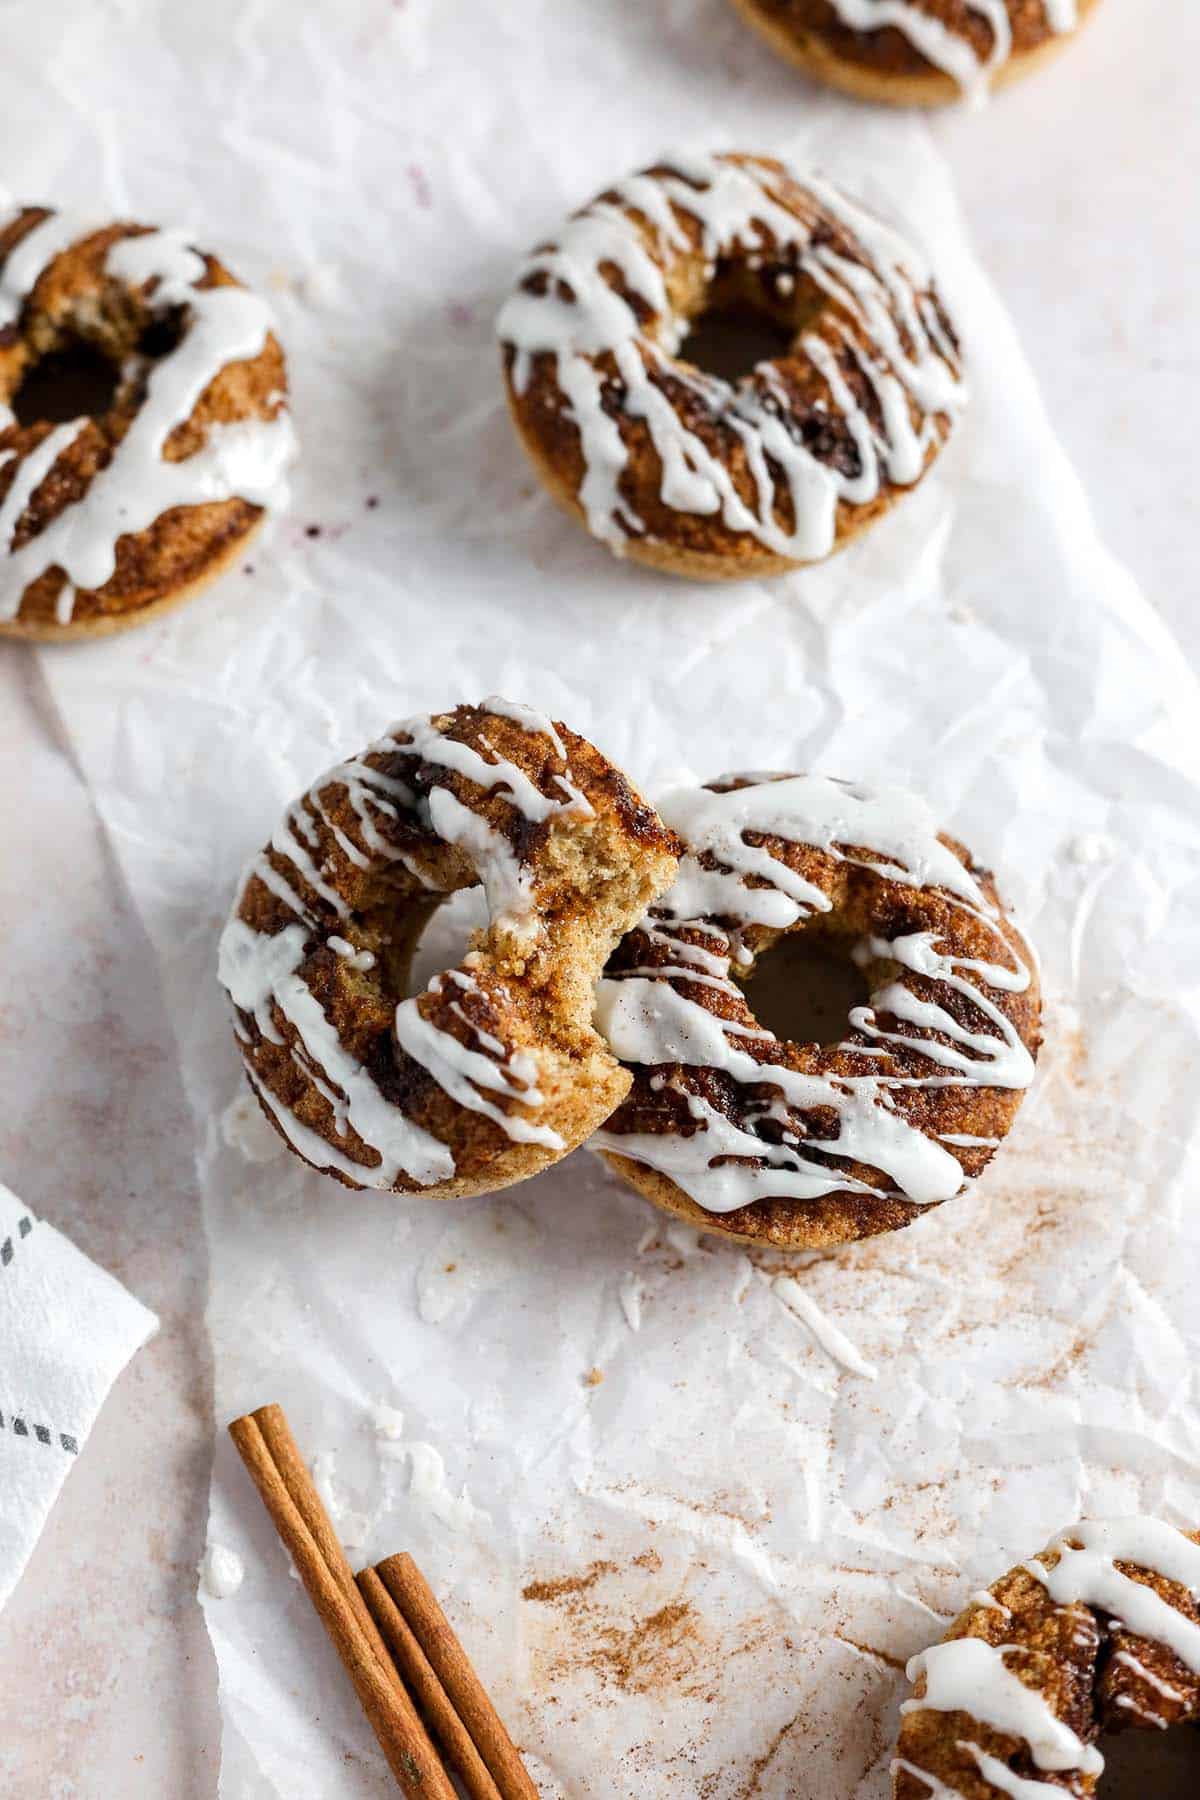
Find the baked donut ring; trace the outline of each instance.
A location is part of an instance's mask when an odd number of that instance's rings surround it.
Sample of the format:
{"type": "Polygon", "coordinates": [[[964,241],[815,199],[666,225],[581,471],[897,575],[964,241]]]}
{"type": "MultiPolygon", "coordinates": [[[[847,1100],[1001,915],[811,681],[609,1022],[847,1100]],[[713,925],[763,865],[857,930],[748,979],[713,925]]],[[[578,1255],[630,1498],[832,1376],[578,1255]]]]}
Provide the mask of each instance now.
{"type": "Polygon", "coordinates": [[[26,207],[5,211],[0,196],[0,633],[44,640],[89,637],[126,628],[182,601],[220,573],[243,549],[268,508],[286,500],[284,473],[294,454],[284,359],[265,302],[241,286],[216,258],[191,248],[182,234],[124,222],[98,228],[64,214],[26,207]],[[85,352],[111,369],[112,392],[95,416],[26,417],[21,410],[24,383],[85,352]]]}
{"type": "Polygon", "coordinates": [[[1082,1522],[980,1594],[952,1625],[945,1641],[909,1660],[907,1672],[916,1694],[905,1703],[893,1775],[894,1800],[1037,1800],[1063,1794],[1086,1800],[1095,1793],[1104,1763],[1094,1741],[1104,1731],[1200,1722],[1200,1533],[1188,1535],[1152,1518],[1082,1522]]]}
{"type": "Polygon", "coordinates": [[[711,579],[757,577],[823,558],[891,508],[935,460],[964,401],[957,339],[921,258],[885,225],[822,179],[795,177],[771,157],[729,154],[681,157],[653,167],[606,190],[528,259],[498,321],[509,404],[518,434],[549,492],[614,551],[680,575],[711,579]],[[766,318],[791,339],[785,352],[732,382],[703,371],[678,354],[691,321],[738,307],[766,318]]]}
{"type": "Polygon", "coordinates": [[[898,790],[872,790],[820,776],[755,774],[669,794],[660,812],[686,846],[675,885],[617,948],[598,994],[597,1023],[635,1079],[629,1096],[593,1142],[616,1171],[660,1207],[704,1229],[750,1242],[789,1247],[828,1246],[902,1227],[981,1172],[1014,1120],[1040,1044],[1040,988],[1031,951],[1001,905],[993,881],[956,842],[939,834],[924,802],[898,790]],[[741,986],[764,951],[792,931],[857,965],[869,983],[870,1003],[852,1009],[841,1041],[831,1046],[781,1041],[759,1025],[741,986]]]}
{"type": "Polygon", "coordinates": [[[1013,80],[1046,59],[1067,42],[1097,0],[732,0],[738,11],[779,54],[822,82],[863,99],[901,105],[937,105],[963,98],[977,102],[992,88],[1013,80]]]}
{"type": "Polygon", "coordinates": [[[591,1025],[596,983],[614,942],[674,876],[674,841],[627,781],[590,743],[527,708],[494,699],[398,725],[365,752],[327,772],[293,807],[245,874],[220,946],[219,975],[234,1005],[245,1072],[266,1114],[298,1156],[352,1187],[419,1193],[438,1199],[489,1191],[526,1178],[559,1159],[601,1122],[628,1089],[630,1079],[591,1025]],[[405,998],[413,950],[424,925],[443,898],[482,881],[490,916],[460,966],[435,976],[421,995],[405,998]]]}

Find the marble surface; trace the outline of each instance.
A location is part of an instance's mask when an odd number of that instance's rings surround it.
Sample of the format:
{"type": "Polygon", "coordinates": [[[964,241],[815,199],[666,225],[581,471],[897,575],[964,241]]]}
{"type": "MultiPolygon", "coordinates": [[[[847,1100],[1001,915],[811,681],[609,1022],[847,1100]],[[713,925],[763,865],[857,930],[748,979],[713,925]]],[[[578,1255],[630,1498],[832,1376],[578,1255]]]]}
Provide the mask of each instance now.
{"type": "MultiPolygon", "coordinates": [[[[7,1702],[0,1789],[23,1796],[212,1796],[220,1758],[213,1665],[195,1594],[214,1432],[202,1315],[207,1263],[191,1175],[190,1131],[149,950],[127,901],[30,655],[20,645],[0,645],[0,839],[11,852],[0,860],[0,1068],[11,1104],[0,1123],[0,1169],[12,1187],[162,1315],[163,1331],[118,1383],[0,1627],[0,1674],[7,1702]]],[[[985,264],[1015,316],[1059,431],[1089,490],[1110,544],[1127,562],[1193,659],[1200,653],[1200,624],[1190,603],[1196,504],[1189,461],[1200,349],[1192,296],[1200,255],[1200,216],[1189,181],[1200,147],[1192,73],[1200,60],[1200,11],[1163,0],[1107,0],[1094,24],[1057,64],[981,113],[940,116],[932,127],[957,174],[963,206],[985,264]]],[[[763,79],[779,78],[764,50],[763,79]]]]}

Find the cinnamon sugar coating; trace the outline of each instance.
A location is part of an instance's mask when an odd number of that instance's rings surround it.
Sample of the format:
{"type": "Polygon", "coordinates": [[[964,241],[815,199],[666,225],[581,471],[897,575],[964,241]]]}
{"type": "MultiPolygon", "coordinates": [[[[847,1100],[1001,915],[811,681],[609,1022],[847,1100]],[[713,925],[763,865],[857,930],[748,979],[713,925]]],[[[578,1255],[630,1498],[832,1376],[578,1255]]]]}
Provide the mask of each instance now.
{"type": "MultiPolygon", "coordinates": [[[[1159,1568],[1153,1547],[1172,1538],[1158,1522],[1133,1520],[1083,1525],[1068,1532],[1053,1547],[1007,1573],[953,1621],[942,1646],[913,1660],[908,1669],[915,1689],[902,1718],[893,1770],[894,1800],[928,1800],[931,1791],[970,1800],[1003,1800],[1029,1783],[1050,1796],[1060,1793],[1084,1800],[1105,1790],[1096,1739],[1106,1732],[1200,1724],[1200,1598],[1194,1585],[1176,1579],[1180,1570],[1159,1568]],[[1102,1577],[1098,1586],[1137,1605],[1142,1588],[1152,1596],[1144,1630],[1129,1629],[1107,1606],[1082,1599],[1063,1604],[1034,1571],[1040,1567],[1051,1577],[1091,1533],[1113,1536],[1117,1548],[1093,1560],[1102,1577]],[[973,1641],[990,1648],[975,1686],[977,1710],[926,1706],[932,1682],[942,1685],[941,1700],[959,1697],[943,1678],[956,1653],[943,1647],[973,1641]],[[1018,1688],[997,1705],[997,1688],[1013,1677],[1037,1699],[1027,1704],[1018,1688]],[[1034,1734],[1000,1727],[1001,1718],[1013,1726],[1019,1713],[1034,1734]],[[1131,1555],[1120,1555],[1120,1538],[1129,1534],[1131,1555]],[[941,1659],[931,1677],[929,1655],[941,1659]],[[1136,1541],[1153,1532],[1143,1548],[1136,1541]]],[[[1185,1546],[1200,1546],[1200,1533],[1178,1534],[1185,1546]]]]}
{"type": "Polygon", "coordinates": [[[944,445],[963,399],[956,334],[919,256],[876,218],[818,179],[801,180],[773,158],[734,153],[659,164],[601,193],[530,259],[498,322],[508,402],[519,437],[551,496],[620,554],[695,579],[742,579],[785,572],[840,548],[882,516],[921,479],[944,445]],[[791,339],[785,351],[731,383],[695,367],[680,348],[690,323],[705,313],[740,309],[756,312],[791,339]]]}
{"type": "MultiPolygon", "coordinates": [[[[229,480],[198,477],[196,501],[169,507],[130,530],[112,527],[111,572],[94,588],[73,583],[59,563],[34,564],[31,580],[18,573],[45,533],[68,527],[80,547],[92,529],[102,540],[120,508],[103,517],[97,504],[100,477],[110,482],[150,393],[194,347],[187,339],[197,328],[193,304],[164,305],[162,272],[137,282],[114,272],[126,240],[171,239],[144,226],[121,222],[93,230],[80,222],[77,236],[48,258],[12,320],[0,326],[0,517],[10,492],[22,492],[24,502],[0,539],[0,633],[50,639],[91,636],[131,626],[197,592],[237,558],[261,523],[264,505],[235,493],[208,499],[238,479],[231,462],[229,480]],[[46,360],[82,347],[111,367],[114,387],[105,411],[77,420],[33,491],[24,494],[27,473],[57,431],[52,421],[33,419],[19,424],[10,409],[24,382],[46,360]]],[[[182,465],[206,451],[210,461],[222,431],[254,422],[286,431],[287,372],[278,339],[264,328],[254,353],[219,366],[194,400],[188,394],[162,443],[161,462],[182,465]]],[[[40,228],[57,224],[59,215],[31,206],[0,222],[0,294],[7,269],[40,228]]],[[[195,297],[220,289],[246,290],[215,256],[181,249],[172,241],[166,254],[173,264],[184,255],[195,273],[188,290],[195,297]]]]}
{"type": "MultiPolygon", "coordinates": [[[[940,105],[963,98],[964,82],[925,54],[913,34],[890,22],[868,28],[847,21],[832,0],[731,0],[738,11],[780,55],[816,79],[863,99],[900,105],[940,105]]],[[[966,85],[997,86],[1021,77],[1069,41],[1072,31],[1054,26],[1054,11],[1041,0],[998,0],[1006,19],[1010,43],[999,46],[986,8],[966,0],[911,0],[911,13],[942,28],[969,51],[978,68],[966,85]]],[[[1097,0],[1078,0],[1073,16],[1082,24],[1097,0]]]]}
{"type": "Polygon", "coordinates": [[[903,1227],[983,1171],[1015,1120],[1041,1042],[1041,992],[1032,952],[1001,904],[994,878],[954,839],[929,831],[934,853],[948,859],[921,879],[888,865],[895,844],[854,840],[852,814],[837,844],[803,842],[784,821],[772,827],[774,797],[807,784],[835,803],[843,786],[815,777],[732,777],[695,796],[744,797],[750,822],[733,851],[702,838],[690,843],[671,795],[662,802],[665,817],[685,838],[679,884],[616,949],[602,987],[601,1020],[633,1075],[633,1088],[596,1142],[612,1168],[658,1206],[707,1231],[778,1248],[826,1247],[903,1227]],[[781,937],[798,933],[827,956],[858,965],[871,1001],[852,1011],[836,1044],[787,1042],[762,1029],[753,1011],[759,962],[781,937]],[[792,920],[782,926],[754,921],[765,896],[792,920]],[[712,894],[704,912],[676,896],[691,889],[712,894]],[[735,853],[758,870],[740,881],[727,862],[735,853]]]}

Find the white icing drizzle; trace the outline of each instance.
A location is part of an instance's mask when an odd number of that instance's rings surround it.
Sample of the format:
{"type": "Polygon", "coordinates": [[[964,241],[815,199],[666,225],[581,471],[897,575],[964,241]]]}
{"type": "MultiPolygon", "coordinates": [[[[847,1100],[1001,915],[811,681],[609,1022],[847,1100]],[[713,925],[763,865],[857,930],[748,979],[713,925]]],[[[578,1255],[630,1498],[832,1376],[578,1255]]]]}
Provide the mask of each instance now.
{"type": "Polygon", "coordinates": [[[893,1759],[890,1765],[890,1772],[894,1778],[897,1772],[903,1772],[917,1778],[925,1784],[930,1800],[962,1800],[959,1790],[950,1787],[933,1774],[920,1768],[903,1758],[898,1757],[893,1759]]]}
{"type": "MultiPolygon", "coordinates": [[[[494,1121],[514,1142],[536,1143],[560,1152],[567,1146],[559,1134],[549,1127],[508,1112],[490,1102],[480,1090],[494,1091],[533,1109],[544,1104],[544,1096],[537,1086],[537,1061],[530,1052],[506,1052],[503,1043],[490,1034],[480,1033],[457,1003],[451,1008],[459,1019],[471,1025],[484,1049],[472,1050],[452,1033],[442,1030],[420,1012],[417,998],[408,998],[396,1008],[395,1033],[401,1049],[423,1066],[454,1100],[494,1121]],[[504,1060],[494,1060],[497,1043],[504,1060]]],[[[442,977],[434,977],[429,990],[438,995],[443,991],[442,977]]]]}
{"type": "MultiPolygon", "coordinates": [[[[897,1191],[917,1205],[932,1205],[961,1191],[963,1166],[937,1138],[908,1123],[902,1107],[903,1089],[1028,1087],[1035,1065],[1021,1038],[990,995],[1023,992],[1032,976],[999,931],[1000,917],[964,864],[940,841],[929,808],[913,796],[810,776],[758,777],[751,786],[685,790],[665,796],[660,814],[688,845],[675,882],[642,927],[672,958],[667,966],[619,971],[599,984],[597,1026],[622,1062],[651,1067],[671,1064],[720,1070],[747,1088],[775,1090],[773,1099],[746,1104],[739,1124],[671,1076],[666,1083],[683,1096],[695,1129],[689,1133],[600,1131],[590,1143],[665,1173],[706,1210],[720,1214],[772,1195],[811,1200],[838,1191],[879,1196],[880,1190],[810,1155],[816,1150],[882,1170],[897,1191]],[[885,1045],[902,1044],[932,1065],[924,1077],[891,1073],[886,1061],[863,1075],[804,1073],[750,1053],[747,1043],[775,1044],[772,1033],[720,1017],[674,985],[677,980],[741,1000],[732,972],[740,932],[752,924],[782,930],[831,907],[828,895],[746,838],[747,832],[777,837],[877,871],[882,878],[920,889],[932,888],[993,931],[1012,965],[953,956],[938,949],[931,932],[864,941],[856,953],[862,963],[884,958],[967,997],[982,1022],[968,1030],[945,1009],[891,980],[849,1016],[852,1027],[885,1045]],[[831,1109],[840,1122],[836,1136],[801,1140],[795,1111],[831,1109]],[[680,933],[715,930],[722,949],[696,949],[680,933]],[[876,1015],[887,1013],[916,1030],[915,1038],[880,1027],[876,1015]],[[766,1119],[782,1126],[781,1142],[769,1142],[752,1128],[766,1119]],[[747,887],[748,875],[770,884],[747,887]]],[[[845,1052],[869,1059],[874,1049],[842,1044],[845,1052]]]]}
{"type": "Polygon", "coordinates": [[[1004,1617],[1011,1617],[1011,1610],[1001,1602],[987,1589],[982,1589],[971,1595],[971,1605],[989,1610],[999,1611],[1004,1617]]]}
{"type": "MultiPolygon", "coordinates": [[[[968,7],[986,23],[992,40],[986,56],[980,56],[969,38],[940,20],[916,0],[831,0],[839,21],[855,30],[869,32],[889,27],[899,30],[926,61],[954,79],[967,97],[974,101],[982,99],[997,70],[1009,60],[1013,46],[1008,0],[968,0],[968,7]]],[[[1078,0],[1044,0],[1047,27],[1055,34],[1066,34],[1078,25],[1078,0]]]]}
{"type": "Polygon", "coordinates": [[[238,1009],[253,1014],[263,1036],[276,1043],[283,1040],[270,1014],[274,1006],[296,1033],[309,1065],[336,1086],[344,1105],[344,1119],[367,1147],[379,1153],[379,1163],[371,1168],[340,1157],[317,1134],[302,1126],[295,1116],[256,1082],[293,1147],[324,1168],[333,1161],[362,1185],[389,1189],[401,1173],[423,1186],[453,1177],[455,1162],[447,1146],[412,1122],[386,1098],[366,1069],[342,1047],[337,1031],[297,970],[305,957],[306,931],[293,925],[274,937],[259,934],[235,917],[221,935],[218,976],[238,1009]]]}
{"type": "Polygon", "coordinates": [[[596,359],[611,357],[624,389],[620,405],[625,416],[645,423],[661,465],[660,498],[674,511],[719,516],[728,530],[751,535],[770,551],[800,562],[824,557],[835,545],[837,503],[866,504],[888,482],[907,486],[919,479],[933,435],[932,415],[954,416],[965,401],[955,358],[927,292],[929,278],[916,254],[884,225],[817,177],[803,183],[816,209],[833,216],[856,240],[850,257],[814,239],[814,220],[799,218],[771,194],[771,170],[717,156],[672,156],[670,174],[638,174],[614,187],[619,203],[597,200],[565,224],[555,244],[530,256],[497,322],[500,340],[515,351],[510,380],[518,396],[527,390],[536,356],[550,354],[580,440],[585,470],[578,497],[591,531],[617,551],[646,529],[619,489],[628,454],[616,421],[603,407],[606,378],[596,359]],[[736,250],[762,255],[770,233],[776,255],[821,289],[833,304],[830,329],[869,383],[881,415],[876,422],[855,399],[827,339],[806,331],[793,349],[825,378],[834,410],[858,448],[859,471],[846,476],[808,450],[788,423],[792,402],[769,363],[735,385],[671,360],[687,326],[672,310],[663,268],[691,245],[678,220],[685,213],[702,227],[702,251],[710,267],[736,250]],[[659,384],[665,374],[722,419],[740,441],[756,487],[753,505],[740,496],[727,466],[685,422],[682,409],[659,384]],[[630,294],[650,310],[647,324],[603,272],[609,263],[617,268],[630,294]],[[795,515],[790,531],[779,522],[779,471],[795,515]],[[655,235],[655,253],[626,209],[636,208],[655,235]],[[545,291],[528,292],[531,279],[545,291]]]}
{"type": "MultiPolygon", "coordinates": [[[[373,768],[367,758],[382,753],[453,771],[506,799],[521,816],[534,822],[592,810],[573,782],[561,737],[541,716],[507,701],[489,700],[480,709],[547,737],[563,762],[561,799],[544,796],[518,765],[492,751],[494,761],[444,733],[429,716],[403,722],[357,757],[335,767],[289,809],[270,846],[340,924],[351,911],[315,858],[320,841],[315,818],[322,819],[353,866],[367,868],[374,857],[400,862],[422,881],[419,867],[380,830],[381,821],[406,821],[468,851],[484,886],[493,922],[501,920],[517,934],[534,930],[531,876],[504,833],[439,785],[422,800],[403,778],[373,768]],[[344,793],[369,854],[329,820],[326,797],[334,787],[344,793]]],[[[391,1188],[400,1174],[423,1187],[452,1178],[456,1168],[450,1147],[412,1123],[381,1091],[368,1071],[344,1050],[334,1027],[299,972],[314,934],[356,969],[370,968],[375,958],[329,927],[263,853],[250,861],[219,950],[219,977],[238,1011],[252,1016],[262,1037],[274,1044],[285,1042],[272,1013],[277,1011],[297,1035],[297,1064],[329,1102],[339,1136],[351,1129],[380,1159],[374,1167],[353,1160],[295,1117],[247,1066],[248,1077],[293,1147],[317,1168],[333,1168],[363,1186],[391,1188]],[[273,934],[257,933],[237,915],[247,883],[256,876],[298,921],[273,934]]],[[[476,1048],[427,1020],[413,996],[397,1005],[395,1019],[396,1042],[453,1100],[494,1121],[511,1140],[562,1150],[565,1143],[553,1129],[525,1116],[544,1104],[534,1053],[514,1051],[471,1019],[458,998],[449,1009],[474,1033],[476,1048]],[[508,1111],[491,1096],[517,1102],[524,1111],[508,1111]]],[[[441,998],[449,981],[464,995],[482,992],[469,969],[456,969],[434,978],[428,992],[441,998]]]]}
{"type": "Polygon", "coordinates": [[[1024,1741],[1037,1768],[1054,1772],[1079,1771],[1097,1776],[1103,1770],[1103,1758],[1057,1717],[1041,1693],[1023,1682],[1004,1662],[1005,1655],[1021,1651],[1019,1645],[994,1646],[979,1638],[963,1637],[938,1644],[910,1659],[905,1673],[914,1685],[924,1675],[926,1694],[902,1703],[901,1714],[922,1711],[962,1712],[991,1728],[1024,1741]]]}
{"type": "Polygon", "coordinates": [[[1192,1673],[1200,1675],[1200,1627],[1146,1584],[1134,1580],[1115,1567],[1118,1561],[1130,1563],[1179,1584],[1200,1598],[1200,1547],[1174,1528],[1150,1517],[1084,1522],[1047,1547],[1060,1555],[1052,1569],[1035,1559],[1023,1566],[1043,1584],[1057,1606],[1080,1604],[1106,1612],[1132,1634],[1167,1647],[1192,1673]]]}
{"type": "MultiPolygon", "coordinates": [[[[54,467],[60,455],[74,442],[86,425],[86,421],[81,419],[57,425],[18,465],[0,510],[0,554],[8,554],[21,518],[33,496],[54,467]]],[[[11,460],[12,453],[7,453],[3,461],[11,460]]]]}
{"type": "MultiPolygon", "coordinates": [[[[15,618],[26,587],[55,566],[64,570],[68,583],[59,607],[59,623],[70,622],[76,590],[102,589],[115,572],[118,539],[144,531],[169,509],[240,498],[258,507],[276,507],[286,500],[285,473],[295,454],[294,432],[286,409],[267,420],[258,418],[210,426],[201,450],[180,461],[166,461],[163,452],[174,430],[188,420],[204,392],[227,365],[259,356],[273,327],[270,309],[261,298],[238,286],[199,288],[207,267],[180,232],[156,231],[115,241],[106,256],[106,273],[134,288],[153,283],[147,301],[157,316],[185,308],[186,324],[178,346],[151,367],[142,404],[108,464],[94,475],[85,493],[14,553],[10,542],[21,513],[12,518],[0,578],[0,618],[15,618]]],[[[89,226],[54,214],[17,246],[0,277],[0,293],[26,293],[53,257],[88,234],[89,226]]],[[[30,456],[38,482],[17,471],[27,501],[87,420],[58,427],[30,456]]]]}
{"type": "Polygon", "coordinates": [[[971,1756],[983,1777],[999,1792],[1016,1800],[1054,1800],[1054,1796],[1063,1794],[1062,1788],[1018,1775],[1004,1762],[975,1744],[959,1740],[959,1747],[971,1756]]]}
{"type": "MultiPolygon", "coordinates": [[[[1113,1660],[1132,1669],[1137,1676],[1161,1696],[1171,1702],[1183,1705],[1187,1704],[1186,1696],[1178,1689],[1162,1679],[1129,1652],[1123,1650],[1115,1654],[1113,1660]]],[[[1122,1698],[1117,1704],[1134,1704],[1122,1698]]]]}
{"type": "MultiPolygon", "coordinates": [[[[0,328],[17,322],[26,300],[39,279],[58,255],[94,231],[97,227],[70,215],[53,212],[27,232],[6,258],[0,272],[0,328]]],[[[0,221],[0,230],[13,223],[25,209],[18,207],[0,221]]]]}

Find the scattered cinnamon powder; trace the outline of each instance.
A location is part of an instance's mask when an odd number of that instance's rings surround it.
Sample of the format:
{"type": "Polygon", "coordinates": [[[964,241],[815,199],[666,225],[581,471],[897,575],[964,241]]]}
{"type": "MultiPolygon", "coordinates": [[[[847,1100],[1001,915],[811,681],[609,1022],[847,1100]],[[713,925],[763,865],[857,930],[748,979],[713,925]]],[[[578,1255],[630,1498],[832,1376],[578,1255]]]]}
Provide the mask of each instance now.
{"type": "Polygon", "coordinates": [[[613,1626],[604,1632],[582,1660],[607,1681],[627,1693],[646,1693],[662,1687],[677,1687],[683,1677],[694,1671],[699,1654],[701,1639],[691,1604],[678,1600],[662,1607],[625,1630],[613,1626]]]}
{"type": "Polygon", "coordinates": [[[546,1580],[531,1582],[522,1589],[522,1598],[530,1602],[553,1605],[590,1590],[605,1575],[616,1572],[616,1565],[609,1561],[600,1560],[593,1562],[583,1573],[546,1580]]]}
{"type": "Polygon", "coordinates": [[[874,1660],[899,1673],[904,1674],[906,1667],[905,1660],[876,1647],[857,1640],[841,1632],[835,1632],[834,1637],[855,1651],[874,1660]]]}
{"type": "Polygon", "coordinates": [[[801,1722],[802,1714],[798,1713],[777,1730],[762,1753],[750,1765],[745,1783],[739,1788],[736,1800],[751,1800],[762,1791],[762,1781],[785,1740],[801,1722]]]}

